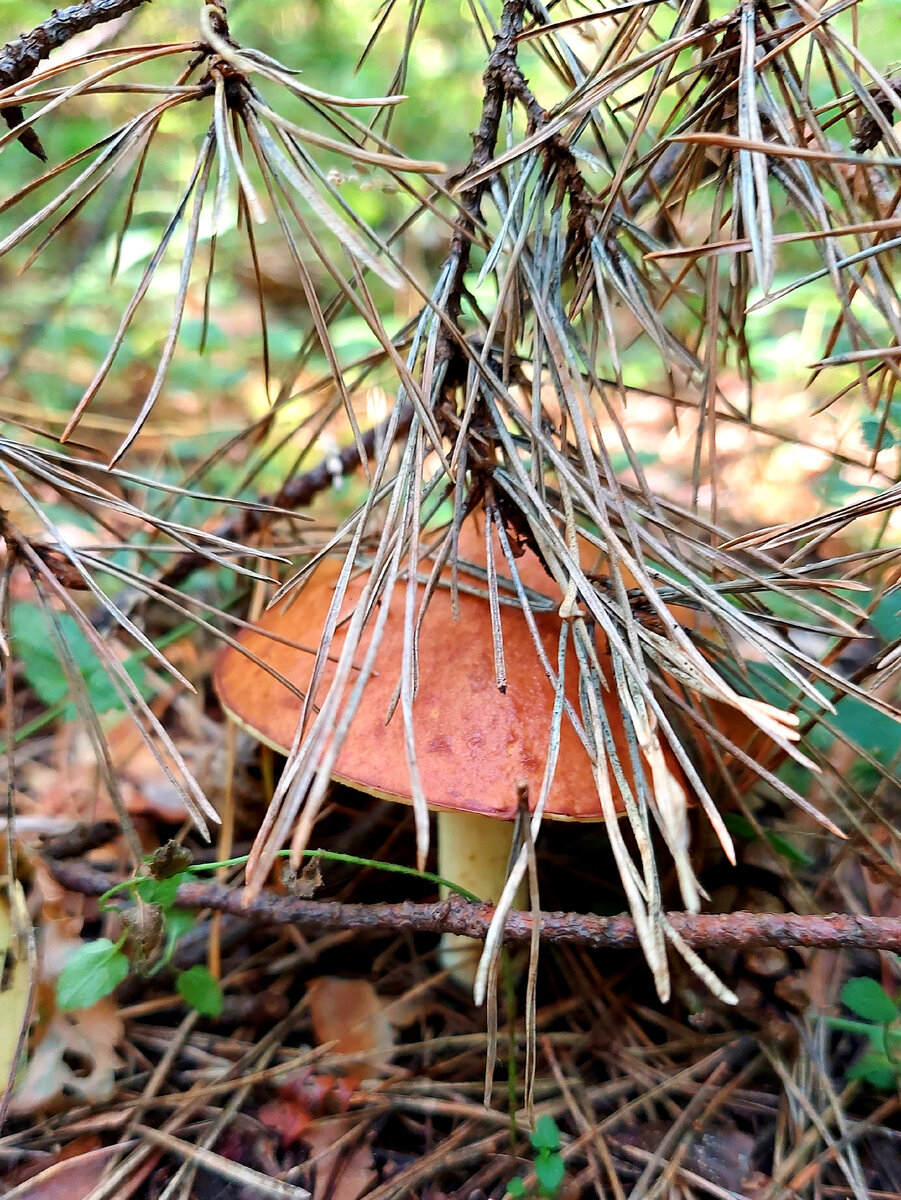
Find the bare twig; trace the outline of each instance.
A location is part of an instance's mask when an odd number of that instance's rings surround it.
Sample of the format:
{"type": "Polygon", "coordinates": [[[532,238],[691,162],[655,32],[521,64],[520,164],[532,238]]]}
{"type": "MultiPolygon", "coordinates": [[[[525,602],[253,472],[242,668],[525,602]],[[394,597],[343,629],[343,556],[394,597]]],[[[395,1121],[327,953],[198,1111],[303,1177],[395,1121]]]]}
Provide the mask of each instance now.
{"type": "Polygon", "coordinates": [[[63,833],[42,837],[40,846],[41,852],[45,857],[58,860],[71,859],[82,855],[89,851],[108,844],[120,833],[120,827],[116,821],[104,820],[91,824],[79,822],[71,829],[63,833]]]}
{"type": "MultiPolygon", "coordinates": [[[[504,6],[500,29],[483,76],[484,96],[480,124],[473,136],[474,149],[468,165],[463,173],[463,179],[483,169],[490,163],[494,155],[505,102],[510,94],[510,79],[518,77],[516,44],[523,27],[525,0],[507,0],[504,6]]],[[[481,220],[480,207],[491,178],[485,178],[463,190],[460,195],[461,207],[467,215],[458,219],[456,230],[451,242],[449,261],[452,272],[446,310],[449,319],[457,325],[461,314],[465,275],[469,267],[472,242],[475,231],[481,220]]],[[[445,354],[453,354],[452,343],[445,341],[445,354]]]]}
{"type": "Polygon", "coordinates": [[[55,10],[50,17],[30,31],[7,43],[0,55],[0,73],[7,84],[19,82],[28,77],[42,60],[48,57],[52,50],[62,45],[72,37],[97,25],[113,20],[148,1],[146,0],[85,0],[81,3],[55,10]]]}
{"type": "MultiPolygon", "coordinates": [[[[369,933],[398,932],[452,933],[483,940],[496,910],[489,904],[473,904],[456,895],[437,903],[362,904],[297,898],[265,892],[253,900],[243,889],[197,882],[180,885],[175,904],[190,910],[209,909],[242,917],[254,923],[288,925],[304,929],[353,929],[369,933]]],[[[723,914],[666,913],[665,921],[691,948],[746,950],[760,947],[880,950],[901,951],[901,919],[852,915],[738,912],[723,914]]],[[[591,914],[543,912],[539,916],[539,935],[544,942],[587,946],[594,949],[635,949],[639,944],[634,920],[628,915],[602,917],[591,914]]],[[[48,865],[55,879],[72,891],[90,895],[102,894],[116,881],[86,864],[53,862],[48,865]]],[[[527,944],[532,937],[532,914],[516,910],[507,917],[502,940],[508,944],[527,944]]]]}
{"type": "MultiPolygon", "coordinates": [[[[325,459],[315,467],[301,475],[291,478],[275,494],[260,497],[259,508],[245,509],[223,522],[215,531],[215,535],[245,544],[265,523],[268,516],[266,509],[298,509],[309,505],[316,496],[331,485],[336,476],[355,471],[361,463],[358,445],[354,442],[343,448],[337,456],[325,459]]],[[[176,588],[195,571],[209,565],[209,559],[199,552],[190,551],[182,555],[160,578],[160,585],[176,588]]],[[[387,431],[388,422],[384,422],[367,430],[361,437],[366,455],[372,455],[387,431]]],[[[413,413],[412,407],[408,407],[395,426],[395,437],[399,439],[407,433],[413,413]]]]}
{"type": "MultiPolygon", "coordinates": [[[[76,35],[103,23],[113,20],[147,2],[147,0],[85,0],[85,2],[54,11],[50,17],[30,31],[7,43],[0,54],[0,86],[11,86],[29,77],[40,62],[48,57],[52,50],[62,45],[76,35]]],[[[30,128],[22,132],[18,140],[41,161],[46,161],[46,155],[36,133],[30,128]]],[[[1,112],[9,128],[15,128],[25,118],[21,106],[7,106],[1,112]]]]}

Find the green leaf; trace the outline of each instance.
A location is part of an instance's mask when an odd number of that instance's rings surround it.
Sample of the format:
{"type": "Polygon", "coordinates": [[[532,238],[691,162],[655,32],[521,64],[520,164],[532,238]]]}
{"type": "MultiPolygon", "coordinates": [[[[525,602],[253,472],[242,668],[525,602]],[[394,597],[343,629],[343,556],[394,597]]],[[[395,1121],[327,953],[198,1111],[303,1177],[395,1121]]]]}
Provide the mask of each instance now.
{"type": "Polygon", "coordinates": [[[57,983],[57,994],[59,1007],[64,1010],[70,1010],[90,1007],[112,991],[128,975],[129,961],[116,944],[104,937],[84,944],[73,954],[60,974],[57,983]]]}
{"type": "MultiPolygon", "coordinates": [[[[44,615],[38,606],[15,605],[11,619],[12,636],[18,656],[24,665],[25,677],[39,699],[48,706],[54,706],[69,697],[69,683],[57,652],[56,644],[44,615]]],[[[57,616],[58,629],[65,642],[71,659],[83,679],[93,707],[100,714],[113,710],[122,710],[125,705],[75,619],[64,613],[57,616]]],[[[136,657],[132,657],[123,664],[124,669],[145,698],[152,694],[144,669],[136,657]]],[[[70,705],[65,714],[66,720],[74,718],[75,707],[70,705]]]]}
{"type": "Polygon", "coordinates": [[[538,1157],[535,1162],[534,1168],[539,1188],[539,1192],[542,1197],[555,1197],[562,1183],[565,1173],[565,1163],[557,1153],[538,1157]]]}
{"type": "Polygon", "coordinates": [[[842,990],[841,999],[844,1005],[859,1016],[878,1024],[890,1023],[899,1017],[899,1009],[897,1005],[876,980],[864,977],[857,977],[847,981],[842,990]]]}
{"type": "Polygon", "coordinates": [[[745,817],[737,813],[725,813],[723,819],[725,824],[730,833],[738,837],[749,840],[755,840],[757,835],[750,821],[745,817]]]}
{"type": "Polygon", "coordinates": [[[223,995],[219,983],[205,966],[196,965],[178,975],[176,983],[178,992],[189,1005],[203,1015],[216,1017],[221,1013],[223,1006],[223,995]]]}
{"type": "Polygon", "coordinates": [[[181,883],[193,881],[193,875],[187,872],[180,872],[165,879],[156,879],[149,877],[142,877],[135,885],[137,892],[146,903],[156,904],[168,910],[174,904],[177,890],[181,883]]]}
{"type": "Polygon", "coordinates": [[[891,762],[901,749],[901,724],[886,713],[874,711],[872,705],[855,697],[845,697],[836,706],[835,722],[838,730],[883,764],[891,762]]]}
{"type": "Polygon", "coordinates": [[[560,1143],[560,1133],[552,1116],[544,1115],[539,1117],[534,1130],[530,1135],[530,1141],[533,1148],[537,1151],[555,1151],[559,1149],[560,1143]]]}
{"type": "Polygon", "coordinates": [[[506,1186],[508,1194],[514,1197],[518,1200],[526,1195],[526,1189],[523,1179],[519,1177],[514,1177],[508,1182],[506,1186]]]}
{"type": "Polygon", "coordinates": [[[895,1087],[898,1076],[897,1071],[889,1060],[884,1055],[876,1053],[866,1053],[846,1071],[846,1077],[849,1081],[861,1080],[880,1090],[889,1090],[895,1087]]]}
{"type": "Polygon", "coordinates": [[[871,614],[871,620],[877,631],[887,642],[892,642],[901,636],[901,591],[896,586],[881,599],[871,614]]]}
{"type": "Polygon", "coordinates": [[[766,836],[773,849],[795,865],[809,867],[814,867],[814,861],[811,856],[780,834],[768,832],[766,836]]]}
{"type": "Polygon", "coordinates": [[[68,683],[52,643],[46,621],[40,609],[34,605],[16,604],[11,615],[11,631],[17,658],[22,662],[25,678],[40,700],[49,706],[59,703],[68,695],[68,683]]]}
{"type": "Polygon", "coordinates": [[[863,492],[869,492],[873,490],[868,484],[863,488],[854,483],[843,478],[841,473],[844,468],[839,464],[834,464],[829,467],[819,476],[813,480],[811,485],[814,492],[822,498],[826,506],[830,508],[838,508],[848,501],[861,500],[863,492]]]}
{"type": "Polygon", "coordinates": [[[861,434],[868,448],[872,450],[884,450],[892,448],[898,442],[888,425],[884,429],[881,417],[873,416],[867,416],[860,422],[861,434]]]}
{"type": "MultiPolygon", "coordinates": [[[[93,668],[84,674],[85,682],[94,710],[101,714],[112,710],[123,711],[126,705],[119,695],[110,677],[101,665],[95,661],[93,668]]],[[[146,700],[153,694],[142,665],[132,657],[122,664],[126,673],[146,700]]]]}
{"type": "MultiPolygon", "coordinates": [[[[775,851],[796,865],[805,866],[813,866],[813,859],[782,835],[777,833],[766,831],[767,840],[775,851]]],[[[757,835],[750,821],[740,814],[725,814],[724,820],[729,832],[738,837],[751,841],[756,840],[757,835]]]]}
{"type": "Polygon", "coordinates": [[[189,910],[177,908],[171,908],[166,913],[166,926],[168,934],[178,940],[196,924],[196,914],[189,910]]]}
{"type": "Polygon", "coordinates": [[[167,908],[165,912],[166,943],[159,967],[163,966],[170,961],[180,940],[196,923],[196,916],[192,911],[176,908],[167,908]]]}

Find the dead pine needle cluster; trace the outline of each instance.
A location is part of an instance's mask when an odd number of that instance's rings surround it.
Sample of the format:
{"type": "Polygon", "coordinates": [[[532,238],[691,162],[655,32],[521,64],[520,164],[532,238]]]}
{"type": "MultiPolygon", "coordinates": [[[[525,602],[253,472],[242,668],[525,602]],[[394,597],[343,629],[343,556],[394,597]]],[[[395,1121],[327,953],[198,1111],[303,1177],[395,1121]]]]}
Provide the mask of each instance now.
{"type": "Polygon", "coordinates": [[[895,266],[901,243],[901,77],[892,58],[890,1],[489,0],[443,7],[389,0],[365,14],[348,0],[309,6],[86,0],[41,14],[0,51],[0,267],[7,312],[0,344],[0,640],[5,784],[0,1187],[7,1196],[294,1197],[701,1195],[759,1197],[896,1194],[899,883],[901,432],[901,318],[895,266]]]}

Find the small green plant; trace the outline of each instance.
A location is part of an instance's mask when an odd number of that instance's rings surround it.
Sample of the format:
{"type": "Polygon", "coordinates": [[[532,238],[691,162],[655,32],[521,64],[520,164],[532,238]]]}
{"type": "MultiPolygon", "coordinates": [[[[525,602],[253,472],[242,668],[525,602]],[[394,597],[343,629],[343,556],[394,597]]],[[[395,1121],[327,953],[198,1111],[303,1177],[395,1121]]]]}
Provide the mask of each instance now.
{"type": "MultiPolygon", "coordinates": [[[[182,848],[170,843],[150,858],[148,865],[150,874],[125,881],[135,900],[135,910],[122,914],[125,930],[116,942],[103,938],[83,944],[68,961],[57,982],[57,997],[60,1008],[65,1010],[89,1007],[112,992],[134,968],[150,977],[170,964],[179,941],[194,924],[194,914],[174,905],[179,884],[191,880],[190,857],[182,848]]],[[[219,984],[205,966],[195,966],[176,973],[176,989],[189,1005],[204,1016],[219,1016],[223,1006],[223,995],[219,984]]],[[[110,898],[124,887],[118,884],[101,898],[101,911],[111,911],[110,898]]]]}
{"type": "MultiPolygon", "coordinates": [[[[246,856],[205,864],[192,864],[189,851],[171,841],[147,860],[147,872],[117,883],[99,898],[101,912],[119,911],[111,902],[114,896],[129,894],[135,908],[118,913],[127,928],[115,943],[105,937],[85,943],[72,955],[57,980],[57,1002],[63,1011],[89,1007],[113,991],[133,969],[150,978],[171,964],[180,939],[192,928],[196,919],[194,913],[176,905],[178,886],[193,881],[200,874],[246,864],[246,856]]],[[[205,967],[198,965],[175,972],[176,989],[190,1007],[206,1016],[219,1016],[224,1001],[220,984],[205,967]]],[[[400,865],[319,849],[307,851],[303,857],[311,862],[320,859],[412,876],[441,885],[471,901],[479,903],[479,897],[440,876],[400,865]]],[[[286,849],[278,856],[284,858],[291,854],[286,849]]]]}
{"type": "MultiPolygon", "coordinates": [[[[13,641],[23,664],[25,677],[39,699],[55,711],[59,709],[65,720],[72,720],[76,714],[75,705],[69,701],[70,681],[63,666],[46,617],[37,605],[19,604],[14,607],[11,618],[13,641]]],[[[93,709],[100,714],[113,710],[125,710],[125,704],[113,685],[106,670],[74,618],[67,613],[55,614],[58,637],[63,639],[73,668],[81,676],[93,709]]],[[[153,694],[139,659],[136,654],[123,665],[142,695],[149,696],[153,694]]]]}
{"type": "MultiPolygon", "coordinates": [[[[544,1115],[538,1118],[535,1128],[530,1135],[530,1143],[535,1153],[533,1167],[537,1188],[537,1196],[550,1200],[557,1196],[565,1176],[565,1163],[559,1152],[561,1142],[560,1133],[552,1116],[544,1115]]],[[[516,1177],[507,1182],[507,1193],[518,1200],[530,1194],[522,1178],[516,1177]]]]}
{"type": "Polygon", "coordinates": [[[856,976],[845,983],[841,996],[842,1003],[861,1019],[855,1020],[839,1017],[829,1017],[825,1019],[831,1028],[864,1036],[868,1043],[866,1051],[847,1072],[848,1080],[859,1080],[879,1089],[890,1089],[896,1086],[901,1078],[901,1007],[875,979],[856,976]]]}

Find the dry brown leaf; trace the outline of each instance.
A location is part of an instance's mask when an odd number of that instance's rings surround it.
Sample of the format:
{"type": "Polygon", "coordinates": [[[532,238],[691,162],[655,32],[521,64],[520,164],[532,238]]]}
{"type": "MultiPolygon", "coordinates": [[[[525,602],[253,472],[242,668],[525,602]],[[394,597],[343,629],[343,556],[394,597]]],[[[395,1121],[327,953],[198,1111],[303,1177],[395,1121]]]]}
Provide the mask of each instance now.
{"type": "Polygon", "coordinates": [[[101,1148],[104,1144],[96,1133],[86,1133],[75,1137],[69,1142],[54,1151],[46,1150],[42,1153],[29,1156],[3,1173],[4,1195],[29,1182],[63,1161],[75,1158],[101,1148]]]}
{"type": "Polygon", "coordinates": [[[327,1115],[346,1112],[358,1080],[352,1077],[323,1074],[308,1070],[283,1080],[279,1085],[277,1098],[261,1106],[257,1115],[260,1121],[278,1133],[287,1146],[296,1143],[313,1122],[327,1115]]]}
{"type": "MultiPolygon", "coordinates": [[[[115,1050],[123,1037],[124,1027],[112,998],[105,998],[91,1008],[70,1012],[53,1011],[49,1019],[36,1029],[29,1060],[16,1085],[10,1105],[10,1112],[20,1115],[36,1112],[53,1104],[65,1094],[93,1102],[109,1101],[114,1092],[114,1075],[121,1062],[115,1050]],[[65,1059],[79,1063],[79,1070],[73,1069],[65,1059]]],[[[45,997],[51,1010],[53,1002],[51,993],[45,997]]]]}
{"type": "MultiPolygon", "coordinates": [[[[73,1156],[69,1147],[63,1151],[56,1161],[19,1187],[16,1192],[17,1200],[86,1200],[101,1180],[107,1166],[113,1157],[122,1153],[128,1145],[119,1144],[88,1150],[73,1156]]],[[[119,1200],[124,1200],[141,1185],[156,1165],[159,1155],[154,1154],[137,1169],[135,1173],[116,1193],[119,1200]]]]}
{"type": "Polygon", "coordinates": [[[365,1056],[358,1062],[348,1063],[346,1071],[361,1077],[372,1073],[374,1056],[389,1059],[395,1040],[395,1028],[388,1010],[388,1002],[379,997],[371,983],[363,979],[355,980],[326,976],[312,979],[306,988],[316,1044],[335,1043],[334,1053],[365,1056]]]}
{"type": "Polygon", "coordinates": [[[257,1114],[258,1119],[267,1127],[279,1135],[284,1145],[289,1146],[298,1142],[314,1119],[309,1110],[302,1101],[280,1096],[261,1106],[257,1114]]]}
{"type": "MultiPolygon", "coordinates": [[[[49,762],[33,761],[24,763],[19,773],[20,790],[16,798],[17,812],[27,816],[64,817],[74,821],[114,820],[116,813],[98,772],[95,752],[88,733],[77,721],[62,723],[54,732],[49,762]]],[[[138,788],[120,773],[120,793],[126,808],[135,814],[146,810],[138,788]]],[[[121,763],[115,762],[114,766],[121,770],[121,763]]]]}
{"type": "MultiPolygon", "coordinates": [[[[50,762],[32,761],[24,763],[20,773],[21,785],[17,798],[17,811],[25,816],[65,817],[71,820],[91,821],[115,818],[117,814],[98,771],[95,751],[86,730],[75,721],[62,723],[54,733],[50,762]]],[[[99,718],[124,807],[131,815],[152,817],[169,824],[179,824],[187,815],[181,795],[130,717],[112,713],[99,718]]],[[[202,736],[186,737],[179,747],[190,767],[214,801],[224,791],[227,760],[219,740],[210,735],[211,722],[203,727],[202,736]]],[[[157,716],[165,717],[166,702],[159,697],[152,704],[157,716]]],[[[177,778],[179,769],[169,757],[168,764],[177,778]]]]}
{"type": "Polygon", "coordinates": [[[377,1178],[369,1145],[365,1143],[350,1144],[346,1147],[339,1144],[341,1138],[355,1126],[354,1118],[319,1119],[304,1132],[303,1141],[310,1150],[315,1170],[312,1174],[312,1200],[354,1200],[368,1194],[377,1178]]]}

